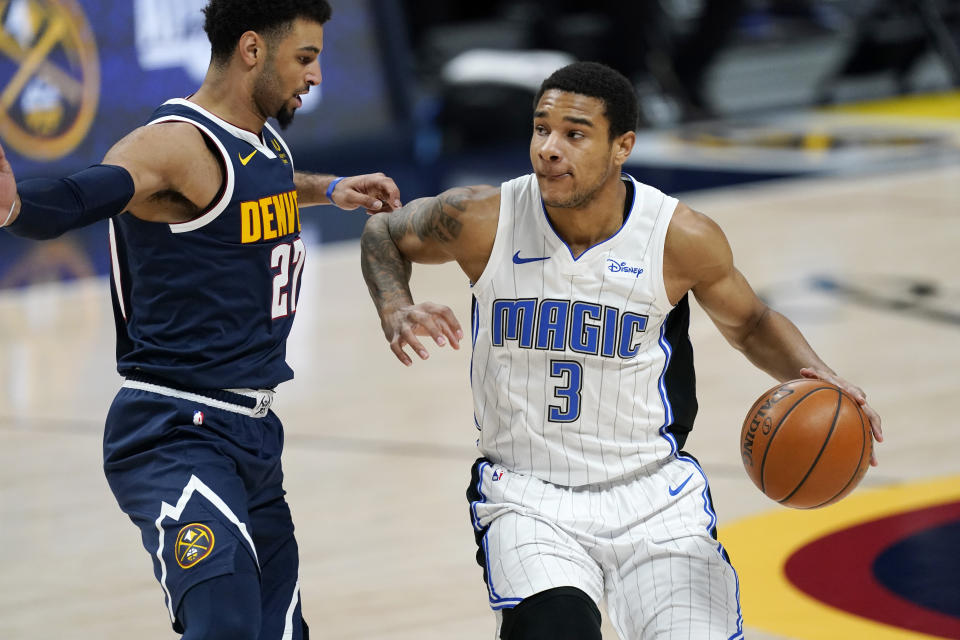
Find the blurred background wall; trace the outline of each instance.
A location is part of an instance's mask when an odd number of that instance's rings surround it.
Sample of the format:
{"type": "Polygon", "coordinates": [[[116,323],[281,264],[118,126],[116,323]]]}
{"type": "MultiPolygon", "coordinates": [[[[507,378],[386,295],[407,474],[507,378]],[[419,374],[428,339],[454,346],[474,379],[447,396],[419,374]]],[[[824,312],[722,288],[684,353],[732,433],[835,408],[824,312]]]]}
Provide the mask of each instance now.
{"type": "MultiPolygon", "coordinates": [[[[542,78],[571,60],[599,60],[618,68],[634,82],[642,104],[641,141],[629,168],[636,177],[672,192],[850,167],[850,155],[770,161],[763,153],[859,149],[858,162],[876,162],[881,146],[897,161],[955,157],[955,134],[909,128],[852,132],[789,119],[791,114],[894,97],[937,96],[944,121],[958,116],[960,101],[952,91],[960,81],[960,2],[956,0],[611,0],[493,0],[473,4],[435,0],[332,0],[334,16],[326,31],[322,87],[312,92],[288,134],[298,168],[340,174],[381,170],[395,177],[406,200],[466,182],[496,182],[526,171],[531,99],[542,78]]],[[[0,0],[0,138],[19,178],[64,175],[98,162],[114,141],[146,121],[153,109],[167,98],[188,96],[202,81],[209,57],[200,11],[206,0],[0,0]]],[[[106,273],[108,264],[103,224],[40,245],[0,233],[0,288],[106,273]]],[[[317,243],[357,237],[364,217],[329,215],[304,215],[306,237],[317,243]]]]}

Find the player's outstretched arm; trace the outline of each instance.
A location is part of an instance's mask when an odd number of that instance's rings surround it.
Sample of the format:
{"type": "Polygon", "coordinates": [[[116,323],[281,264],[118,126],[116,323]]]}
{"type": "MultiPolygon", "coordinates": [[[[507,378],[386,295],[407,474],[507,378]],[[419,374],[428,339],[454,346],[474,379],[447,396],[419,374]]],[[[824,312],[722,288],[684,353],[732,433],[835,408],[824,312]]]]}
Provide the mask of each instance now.
{"type": "Polygon", "coordinates": [[[332,204],[344,210],[351,210],[362,207],[370,214],[392,211],[402,206],[399,190],[394,181],[382,173],[378,173],[341,177],[297,171],[293,179],[298,192],[298,199],[301,206],[332,204]]]}
{"type": "Polygon", "coordinates": [[[409,286],[413,262],[435,264],[456,261],[472,281],[476,280],[485,268],[496,234],[496,226],[499,213],[499,189],[492,187],[467,187],[450,190],[436,197],[418,199],[396,211],[375,216],[368,221],[361,240],[361,259],[363,274],[373,301],[380,317],[384,334],[397,358],[408,367],[413,362],[403,349],[408,345],[424,360],[430,356],[416,336],[429,334],[440,347],[449,342],[456,349],[463,336],[462,328],[450,308],[429,302],[415,304],[409,286]]]}
{"type": "Polygon", "coordinates": [[[780,381],[804,377],[814,377],[826,380],[845,389],[860,403],[871,422],[872,430],[877,441],[883,440],[880,417],[867,403],[863,390],[839,376],[818,356],[799,330],[790,320],[761,301],[743,275],[734,265],[732,252],[725,236],[717,223],[680,203],[668,231],[666,248],[665,273],[680,291],[691,290],[700,304],[730,344],[742,352],[755,365],[780,381]]]}
{"type": "Polygon", "coordinates": [[[7,226],[12,233],[32,239],[54,238],[71,229],[82,227],[127,211],[146,220],[161,222],[180,222],[196,216],[215,196],[223,179],[220,166],[207,149],[201,134],[191,124],[169,123],[136,129],[114,145],[100,164],[60,179],[40,178],[13,183],[12,170],[0,177],[5,192],[0,193],[0,199],[7,203],[12,188],[13,199],[7,226]]]}

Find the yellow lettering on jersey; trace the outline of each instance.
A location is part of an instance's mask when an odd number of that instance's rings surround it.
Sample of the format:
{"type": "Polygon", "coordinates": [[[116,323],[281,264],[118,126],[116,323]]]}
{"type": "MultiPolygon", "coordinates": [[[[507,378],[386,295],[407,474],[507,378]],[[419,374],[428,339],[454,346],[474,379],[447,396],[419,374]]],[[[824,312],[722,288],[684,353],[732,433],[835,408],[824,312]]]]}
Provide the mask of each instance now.
{"type": "Polygon", "coordinates": [[[296,232],[296,215],[293,208],[293,201],[288,192],[279,196],[284,205],[287,216],[287,227],[290,233],[296,232]]]}
{"type": "Polygon", "coordinates": [[[263,239],[266,240],[274,239],[278,236],[277,231],[272,225],[274,220],[274,213],[271,209],[272,203],[272,198],[262,198],[259,202],[263,219],[263,239]]]}
{"type": "Polygon", "coordinates": [[[273,206],[276,213],[277,231],[280,236],[284,236],[288,233],[287,226],[288,228],[287,208],[285,200],[281,194],[272,197],[273,206]]]}
{"type": "Polygon", "coordinates": [[[245,202],[241,204],[242,244],[257,242],[261,239],[261,226],[259,206],[257,202],[245,202]]]}
{"type": "Polygon", "coordinates": [[[269,196],[256,200],[241,203],[241,240],[244,244],[275,239],[301,231],[296,190],[269,196]]]}
{"type": "Polygon", "coordinates": [[[292,202],[292,207],[295,212],[296,218],[296,230],[299,232],[301,228],[298,201],[298,194],[296,190],[293,191],[289,192],[292,202]]]}

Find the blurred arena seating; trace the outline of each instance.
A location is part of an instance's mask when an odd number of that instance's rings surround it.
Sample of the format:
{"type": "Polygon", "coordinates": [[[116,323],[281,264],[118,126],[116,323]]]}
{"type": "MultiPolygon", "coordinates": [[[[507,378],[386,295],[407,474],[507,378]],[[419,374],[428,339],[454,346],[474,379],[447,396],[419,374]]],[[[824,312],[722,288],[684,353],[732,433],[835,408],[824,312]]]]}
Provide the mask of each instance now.
{"type": "MultiPolygon", "coordinates": [[[[294,150],[298,168],[341,174],[385,171],[398,180],[406,200],[437,192],[454,184],[494,182],[529,170],[526,150],[533,94],[544,76],[572,60],[598,60],[619,69],[636,84],[644,134],[677,132],[668,142],[641,137],[629,170],[672,192],[797,174],[795,164],[755,160],[731,173],[715,147],[708,162],[690,166],[690,145],[723,147],[726,158],[750,159],[734,152],[742,140],[798,139],[806,146],[831,138],[793,128],[785,135],[728,129],[735,123],[831,105],[896,96],[942,93],[960,85],[960,0],[651,0],[647,2],[548,0],[492,0],[482,3],[457,3],[443,0],[336,0],[323,56],[324,82],[296,117],[294,150]]],[[[61,13],[74,26],[26,80],[19,71],[33,43],[44,37],[27,18],[28,0],[14,0],[1,6],[0,86],[9,87],[11,108],[0,121],[0,136],[19,178],[68,174],[98,162],[117,139],[145,121],[155,106],[168,98],[190,95],[202,79],[209,50],[199,17],[206,0],[76,0],[76,11],[68,12],[55,0],[37,0],[33,3],[61,13]]],[[[24,286],[41,278],[68,279],[108,271],[103,224],[68,234],[60,244],[41,247],[0,233],[0,287],[24,286]]],[[[357,238],[363,226],[363,216],[310,216],[304,230],[308,241],[320,243],[357,238]]],[[[855,140],[902,139],[902,135],[856,134],[855,140]]],[[[834,157],[826,170],[851,163],[834,157]]]]}
{"type": "Polygon", "coordinates": [[[945,89],[960,83],[958,3],[954,0],[787,0],[778,2],[753,0],[660,0],[644,3],[551,1],[529,0],[485,3],[483,7],[422,0],[403,0],[421,97],[443,133],[444,149],[449,151],[518,140],[527,135],[527,117],[519,107],[533,96],[509,77],[507,60],[529,67],[529,53],[536,52],[540,62],[550,67],[542,52],[554,52],[553,64],[560,66],[567,57],[602,61],[617,68],[635,81],[642,100],[645,126],[671,126],[679,122],[735,115],[767,109],[799,108],[824,103],[945,89]],[[486,71],[475,58],[473,78],[449,71],[463,62],[463,55],[478,51],[501,51],[501,55],[488,55],[486,71]]]}

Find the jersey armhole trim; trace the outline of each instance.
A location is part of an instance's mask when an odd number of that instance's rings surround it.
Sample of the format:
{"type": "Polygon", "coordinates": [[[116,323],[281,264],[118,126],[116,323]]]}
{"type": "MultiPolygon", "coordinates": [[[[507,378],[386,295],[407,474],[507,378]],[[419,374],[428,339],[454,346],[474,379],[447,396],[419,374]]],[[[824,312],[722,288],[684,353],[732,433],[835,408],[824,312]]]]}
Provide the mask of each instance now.
{"type": "Polygon", "coordinates": [[[225,172],[223,192],[219,200],[213,201],[206,212],[191,220],[179,223],[168,223],[171,233],[184,233],[199,229],[214,221],[227,207],[232,198],[235,185],[235,171],[229,155],[221,141],[204,125],[192,119],[175,115],[161,117],[151,122],[146,126],[169,122],[183,122],[197,127],[208,139],[214,143],[221,155],[225,172]]]}
{"type": "Polygon", "coordinates": [[[659,209],[658,218],[655,224],[654,235],[654,241],[659,252],[659,258],[657,262],[657,266],[659,273],[656,282],[658,304],[665,315],[676,306],[670,302],[665,280],[665,269],[664,265],[666,256],[665,243],[670,224],[679,204],[679,200],[662,193],[662,199],[659,209]]]}
{"type": "Polygon", "coordinates": [[[124,297],[124,293],[119,257],[114,220],[111,217],[108,221],[109,233],[108,235],[111,258],[111,274],[114,280],[118,305],[125,323],[128,319],[124,297]]]}

